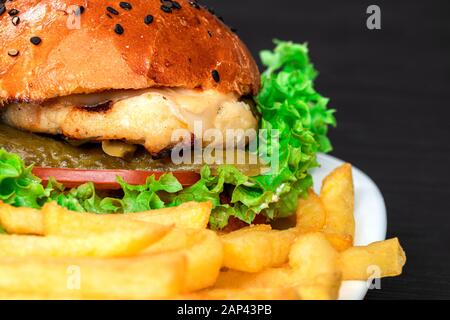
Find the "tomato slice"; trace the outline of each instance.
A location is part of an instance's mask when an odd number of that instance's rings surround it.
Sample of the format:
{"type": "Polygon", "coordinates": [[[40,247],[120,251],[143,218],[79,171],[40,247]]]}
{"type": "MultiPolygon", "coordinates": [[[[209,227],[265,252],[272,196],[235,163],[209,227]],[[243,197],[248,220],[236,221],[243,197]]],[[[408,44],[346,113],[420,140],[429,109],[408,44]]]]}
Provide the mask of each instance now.
{"type": "MultiPolygon", "coordinates": [[[[93,182],[96,188],[100,190],[115,190],[120,189],[120,185],[116,181],[116,176],[121,176],[124,180],[126,182],[133,185],[138,185],[145,184],[147,177],[154,175],[156,179],[168,172],[154,171],[130,170],[94,170],[78,169],[56,168],[48,168],[34,167],[32,173],[41,179],[45,185],[52,176],[54,178],[68,188],[72,188],[88,182],[93,182]]],[[[200,175],[196,172],[182,171],[171,172],[184,187],[191,186],[200,179],[200,175]]]]}

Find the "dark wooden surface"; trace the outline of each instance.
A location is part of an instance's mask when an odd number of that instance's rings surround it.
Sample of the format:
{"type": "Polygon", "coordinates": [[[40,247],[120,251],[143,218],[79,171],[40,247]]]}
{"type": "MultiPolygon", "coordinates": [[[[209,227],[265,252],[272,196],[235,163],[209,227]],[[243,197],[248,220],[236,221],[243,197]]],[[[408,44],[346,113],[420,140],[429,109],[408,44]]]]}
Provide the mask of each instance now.
{"type": "Polygon", "coordinates": [[[271,38],[277,38],[309,43],[312,58],[320,74],[316,84],[321,92],[331,98],[331,106],[337,109],[338,127],[330,132],[335,149],[332,154],[353,163],[372,177],[383,191],[388,211],[388,237],[399,236],[409,257],[403,276],[397,278],[381,280],[382,290],[371,290],[366,299],[450,299],[450,143],[450,96],[450,1],[417,1],[395,0],[386,1],[328,0],[210,0],[204,1],[224,17],[227,23],[237,28],[240,35],[255,55],[260,49],[271,48],[271,38]],[[382,12],[382,30],[370,31],[366,28],[366,7],[371,4],[379,4],[382,12]]]}

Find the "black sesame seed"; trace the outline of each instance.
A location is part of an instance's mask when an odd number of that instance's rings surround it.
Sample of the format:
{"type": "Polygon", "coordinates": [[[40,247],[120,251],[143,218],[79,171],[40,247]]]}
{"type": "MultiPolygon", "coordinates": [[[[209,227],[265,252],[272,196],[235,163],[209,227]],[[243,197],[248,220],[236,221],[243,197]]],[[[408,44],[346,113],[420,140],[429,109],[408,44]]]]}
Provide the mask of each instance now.
{"type": "Polygon", "coordinates": [[[122,35],[124,33],[124,29],[123,28],[120,24],[116,24],[114,30],[117,34],[122,35]]]}
{"type": "Polygon", "coordinates": [[[0,6],[0,16],[1,16],[5,13],[6,9],[5,10],[4,4],[1,3],[0,6]]]}
{"type": "Polygon", "coordinates": [[[238,31],[236,28],[232,27],[230,27],[230,29],[233,33],[237,33],[238,31]]]}
{"type": "Polygon", "coordinates": [[[152,23],[154,21],[154,17],[151,15],[147,15],[144,19],[144,23],[148,25],[152,23]]]}
{"type": "Polygon", "coordinates": [[[223,17],[221,16],[218,17],[218,18],[220,21],[225,22],[223,17]]]}
{"type": "Polygon", "coordinates": [[[212,32],[208,30],[209,31],[207,31],[209,36],[212,37],[213,37],[213,36],[212,32]]]}
{"type": "Polygon", "coordinates": [[[114,18],[110,15],[112,14],[106,13],[106,16],[111,19],[114,18]]]}
{"type": "Polygon", "coordinates": [[[30,38],[30,42],[34,45],[39,45],[42,41],[40,37],[36,36],[30,38]]]}
{"type": "Polygon", "coordinates": [[[15,27],[16,26],[20,23],[20,18],[18,16],[14,16],[12,19],[12,23],[15,27]]]}
{"type": "Polygon", "coordinates": [[[193,7],[197,9],[201,9],[200,5],[195,1],[190,1],[189,4],[193,7]]]}
{"type": "Polygon", "coordinates": [[[167,8],[172,8],[173,6],[173,5],[172,1],[165,0],[161,0],[161,4],[164,6],[169,7],[167,8]]]}
{"type": "Polygon", "coordinates": [[[12,57],[16,57],[19,53],[19,51],[15,49],[12,49],[8,50],[8,55],[12,57]]]}
{"type": "Polygon", "coordinates": [[[181,4],[180,4],[176,1],[172,1],[173,8],[180,10],[182,8],[181,4]]]}
{"type": "Polygon", "coordinates": [[[78,16],[84,13],[85,11],[85,7],[83,6],[79,6],[75,11],[75,15],[78,16]]]}
{"type": "Polygon", "coordinates": [[[119,5],[122,9],[126,10],[130,10],[132,9],[132,5],[130,3],[126,2],[120,2],[119,5]]]}
{"type": "Polygon", "coordinates": [[[162,8],[160,9],[166,13],[172,13],[172,9],[171,8],[164,5],[163,5],[160,7],[162,8]]]}
{"type": "Polygon", "coordinates": [[[213,15],[215,15],[215,12],[213,8],[208,8],[207,10],[213,15]]]}
{"type": "Polygon", "coordinates": [[[113,8],[108,6],[107,8],[106,8],[108,12],[114,15],[119,15],[119,12],[115,9],[113,8]]]}
{"type": "Polygon", "coordinates": [[[10,9],[8,12],[8,13],[10,16],[14,16],[20,13],[17,9],[10,9]]]}
{"type": "Polygon", "coordinates": [[[212,72],[212,76],[215,82],[218,82],[216,83],[220,82],[220,75],[218,71],[217,70],[213,70],[212,72]]]}

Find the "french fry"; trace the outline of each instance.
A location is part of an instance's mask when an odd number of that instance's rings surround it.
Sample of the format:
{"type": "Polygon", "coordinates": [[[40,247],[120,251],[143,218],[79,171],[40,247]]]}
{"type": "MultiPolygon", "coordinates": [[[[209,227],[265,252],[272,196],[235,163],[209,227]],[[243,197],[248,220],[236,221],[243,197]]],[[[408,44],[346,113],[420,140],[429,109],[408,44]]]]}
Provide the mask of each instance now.
{"type": "Polygon", "coordinates": [[[338,294],[338,290],[340,286],[341,274],[337,266],[337,260],[338,254],[330,244],[323,234],[319,233],[312,233],[299,236],[292,247],[289,256],[289,263],[290,267],[270,268],[258,273],[252,273],[230,270],[221,273],[215,286],[216,289],[245,289],[282,288],[294,287],[301,298],[308,300],[317,298],[324,299],[335,299],[338,294]]]}
{"type": "Polygon", "coordinates": [[[350,164],[345,164],[336,169],[324,179],[320,195],[326,214],[326,222],[324,232],[332,234],[340,235],[344,237],[350,236],[354,238],[355,227],[354,214],[354,194],[352,172],[352,168],[350,164]]]}
{"type": "Polygon", "coordinates": [[[203,289],[213,285],[218,277],[222,265],[223,257],[223,251],[222,244],[219,238],[214,232],[209,230],[185,229],[176,228],[160,241],[149,247],[145,250],[145,254],[152,253],[177,252],[184,254],[187,259],[186,281],[184,291],[185,292],[193,291],[203,289]]]}
{"type": "Polygon", "coordinates": [[[72,295],[54,294],[52,295],[44,293],[34,293],[26,292],[28,293],[21,292],[17,292],[4,291],[0,292],[0,300],[80,300],[78,299],[72,295]]]}
{"type": "Polygon", "coordinates": [[[4,203],[0,201],[0,223],[7,232],[11,234],[21,234],[38,235],[42,235],[44,231],[43,223],[42,214],[39,210],[35,209],[22,207],[18,208],[12,206],[4,203]]]}
{"type": "Polygon", "coordinates": [[[134,230],[117,231],[80,237],[48,236],[44,237],[40,236],[14,235],[0,235],[0,257],[101,257],[119,257],[130,256],[137,253],[163,237],[169,231],[170,227],[164,227],[159,229],[147,228],[142,228],[134,230]]]}
{"type": "Polygon", "coordinates": [[[298,234],[296,230],[287,229],[282,231],[276,230],[272,230],[262,227],[255,226],[228,233],[220,237],[224,246],[224,259],[223,266],[232,269],[247,272],[258,272],[266,268],[280,266],[287,262],[288,255],[292,244],[298,234]]]}
{"type": "Polygon", "coordinates": [[[88,213],[80,213],[72,212],[52,202],[45,204],[42,210],[44,218],[44,231],[45,235],[53,235],[73,237],[87,236],[92,235],[113,232],[137,232],[143,229],[148,230],[148,236],[153,238],[150,244],[162,238],[171,228],[163,225],[133,220],[123,215],[114,215],[116,214],[103,215],[88,213]]]}
{"type": "Polygon", "coordinates": [[[338,267],[338,253],[329,242],[324,234],[320,233],[309,233],[299,237],[293,245],[290,252],[289,259],[290,266],[298,272],[304,280],[298,289],[301,299],[308,300],[324,300],[337,299],[342,277],[341,272],[338,267]]]}
{"type": "Polygon", "coordinates": [[[162,255],[140,256],[129,258],[98,259],[94,258],[65,259],[57,258],[0,258],[0,295],[5,296],[9,291],[11,295],[18,294],[24,296],[44,297],[68,299],[162,299],[172,297],[180,293],[184,286],[186,263],[185,255],[174,253],[169,253],[162,255]]]}
{"type": "Polygon", "coordinates": [[[325,236],[330,243],[333,247],[333,248],[339,252],[341,252],[353,246],[353,237],[349,235],[343,235],[327,233],[324,233],[325,236]]]}
{"type": "Polygon", "coordinates": [[[168,225],[175,225],[176,227],[180,227],[198,229],[206,229],[212,209],[212,202],[189,202],[179,205],[181,206],[148,211],[146,212],[125,214],[125,216],[138,220],[168,225]]]}
{"type": "Polygon", "coordinates": [[[192,293],[180,295],[176,299],[185,300],[296,300],[300,298],[296,289],[291,287],[292,288],[278,288],[256,289],[247,289],[243,290],[237,289],[208,289],[192,293]]]}
{"type": "Polygon", "coordinates": [[[300,198],[298,201],[298,205],[296,213],[297,221],[296,227],[302,232],[309,232],[320,231],[324,228],[326,220],[326,213],[320,197],[311,189],[308,193],[308,197],[306,199],[300,198]]]}
{"type": "MultiPolygon", "coordinates": [[[[195,202],[188,202],[177,207],[153,210],[139,213],[121,214],[110,214],[100,215],[104,217],[114,216],[116,220],[122,219],[125,220],[136,220],[146,222],[150,222],[167,225],[175,225],[179,227],[205,229],[208,223],[212,205],[210,202],[199,203],[195,202]]],[[[57,205],[53,203],[44,205],[43,210],[32,209],[23,207],[17,208],[0,202],[0,223],[8,233],[15,234],[44,235],[44,212],[51,210],[65,210],[64,208],[58,209],[57,205]]],[[[74,230],[73,233],[81,232],[74,230]]]]}
{"type": "Polygon", "coordinates": [[[344,281],[345,280],[366,280],[370,278],[390,277],[400,275],[406,262],[406,256],[397,238],[373,243],[367,246],[355,247],[348,249],[340,254],[339,262],[339,266],[342,271],[344,281]]]}
{"type": "MultiPolygon", "coordinates": [[[[311,189],[308,194],[308,198],[304,199],[303,198],[299,199],[296,215],[297,219],[297,223],[296,227],[300,233],[318,232],[324,230],[327,216],[325,209],[319,196],[311,189]]],[[[343,251],[353,246],[353,236],[346,234],[342,234],[330,233],[331,228],[329,228],[328,232],[323,232],[331,244],[337,251],[343,251]]]]}
{"type": "Polygon", "coordinates": [[[303,280],[298,273],[296,273],[291,268],[284,266],[285,267],[269,268],[257,273],[249,273],[240,271],[232,270],[221,271],[216,283],[213,289],[239,289],[243,290],[252,289],[279,288],[289,287],[293,286],[300,285],[303,280]]]}

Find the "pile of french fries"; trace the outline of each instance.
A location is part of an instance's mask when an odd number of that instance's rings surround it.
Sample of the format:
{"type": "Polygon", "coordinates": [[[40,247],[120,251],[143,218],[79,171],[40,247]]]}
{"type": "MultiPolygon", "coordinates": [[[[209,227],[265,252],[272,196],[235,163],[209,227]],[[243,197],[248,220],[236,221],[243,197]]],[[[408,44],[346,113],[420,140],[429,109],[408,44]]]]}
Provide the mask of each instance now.
{"type": "Polygon", "coordinates": [[[355,225],[353,213],[354,199],[351,166],[347,164],[338,168],[324,180],[320,196],[311,191],[308,198],[299,200],[296,226],[286,230],[275,230],[269,225],[255,225],[226,234],[207,230],[211,207],[210,203],[186,203],[178,207],[139,213],[116,215],[71,212],[53,203],[48,203],[40,210],[14,207],[0,203],[0,223],[7,233],[0,236],[0,299],[236,299],[337,299],[342,280],[367,280],[372,276],[371,269],[376,265],[379,277],[395,276],[401,274],[406,258],[397,238],[375,243],[365,247],[353,247],[355,225]]]}

